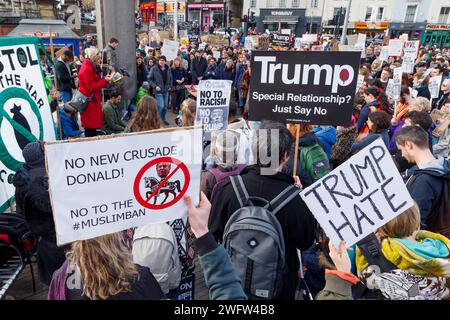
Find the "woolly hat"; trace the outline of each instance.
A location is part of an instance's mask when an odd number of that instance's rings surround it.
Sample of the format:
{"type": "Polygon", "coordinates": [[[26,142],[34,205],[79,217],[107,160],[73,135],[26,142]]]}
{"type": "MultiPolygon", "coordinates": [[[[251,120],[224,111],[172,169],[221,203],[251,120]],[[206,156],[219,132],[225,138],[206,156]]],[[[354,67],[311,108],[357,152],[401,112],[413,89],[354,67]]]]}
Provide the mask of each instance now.
{"type": "Polygon", "coordinates": [[[237,160],[238,151],[239,147],[239,140],[237,134],[232,131],[228,130],[226,131],[219,131],[216,136],[214,147],[214,154],[218,159],[219,165],[230,165],[234,164],[237,160]]]}
{"type": "Polygon", "coordinates": [[[30,165],[31,166],[37,166],[43,164],[44,164],[44,153],[39,142],[31,142],[26,145],[22,152],[22,154],[25,160],[26,164],[30,165]]]}

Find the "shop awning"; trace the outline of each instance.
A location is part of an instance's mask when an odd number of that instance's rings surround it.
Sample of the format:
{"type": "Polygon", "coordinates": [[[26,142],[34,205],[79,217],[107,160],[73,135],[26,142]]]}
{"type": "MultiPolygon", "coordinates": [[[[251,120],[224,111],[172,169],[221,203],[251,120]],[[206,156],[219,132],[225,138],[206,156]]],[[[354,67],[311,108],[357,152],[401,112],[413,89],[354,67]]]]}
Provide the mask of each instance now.
{"type": "Polygon", "coordinates": [[[44,38],[49,36],[48,32],[48,28],[50,27],[53,35],[55,38],[78,39],[83,39],[72,31],[63,20],[48,20],[26,19],[22,19],[17,27],[8,34],[8,36],[40,36],[44,38]]]}
{"type": "Polygon", "coordinates": [[[263,23],[266,24],[271,24],[281,22],[281,23],[296,24],[298,23],[300,17],[298,16],[268,16],[264,18],[263,23]]]}

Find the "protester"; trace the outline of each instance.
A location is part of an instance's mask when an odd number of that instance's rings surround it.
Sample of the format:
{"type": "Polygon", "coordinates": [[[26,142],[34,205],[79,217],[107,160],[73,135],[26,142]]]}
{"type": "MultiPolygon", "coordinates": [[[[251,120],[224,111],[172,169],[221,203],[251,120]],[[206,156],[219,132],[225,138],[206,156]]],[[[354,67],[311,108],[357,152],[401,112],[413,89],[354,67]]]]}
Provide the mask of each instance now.
{"type": "Polygon", "coordinates": [[[119,66],[117,65],[118,61],[116,50],[119,46],[119,41],[115,38],[111,38],[109,41],[108,45],[106,47],[103,52],[103,59],[102,57],[103,64],[107,64],[107,65],[111,66],[117,70],[119,69],[119,66]]]}
{"type": "Polygon", "coordinates": [[[192,99],[189,98],[184,101],[181,106],[182,117],[181,126],[184,127],[188,127],[193,126],[195,121],[196,107],[196,101],[192,99]]]}
{"type": "Polygon", "coordinates": [[[187,74],[186,70],[182,67],[180,58],[176,58],[173,62],[173,65],[171,69],[172,76],[173,82],[173,87],[171,95],[171,104],[172,110],[174,114],[178,114],[180,110],[180,106],[184,98],[185,94],[185,84],[187,80],[187,74]]]}
{"type": "Polygon", "coordinates": [[[239,135],[231,130],[221,131],[214,135],[212,145],[211,156],[206,159],[205,160],[207,170],[202,173],[200,190],[210,199],[218,183],[226,179],[227,177],[240,174],[246,165],[238,163],[239,135]]]}
{"type": "Polygon", "coordinates": [[[376,111],[369,114],[367,124],[369,129],[369,133],[363,140],[354,142],[351,148],[352,153],[356,153],[358,152],[376,140],[376,139],[381,138],[386,146],[388,148],[389,141],[388,128],[389,130],[391,117],[384,111],[376,111]]]}
{"type": "MultiPolygon", "coordinates": [[[[420,229],[420,216],[418,207],[414,205],[378,229],[377,235],[380,242],[372,245],[379,247],[382,256],[375,259],[381,264],[367,263],[366,257],[358,246],[356,250],[356,265],[359,279],[351,273],[352,263],[344,242],[340,242],[339,251],[330,243],[329,250],[324,250],[321,259],[322,265],[327,268],[325,277],[326,281],[325,288],[316,296],[316,300],[351,300],[355,295],[355,290],[351,288],[363,283],[372,295],[378,291],[378,299],[401,300],[441,300],[447,298],[450,292],[446,285],[446,281],[449,276],[448,267],[450,254],[449,250],[450,240],[442,235],[420,229]],[[413,279],[414,291],[409,287],[405,288],[404,283],[406,278],[413,279]]],[[[364,300],[365,296],[356,296],[364,300]]]]}
{"type": "MultiPolygon", "coordinates": [[[[298,175],[302,181],[302,185],[306,186],[326,175],[330,170],[329,161],[327,156],[323,149],[322,143],[313,131],[313,126],[301,124],[299,125],[287,125],[293,137],[297,135],[297,130],[299,130],[299,139],[298,152],[297,171],[298,175]]],[[[291,155],[287,163],[284,168],[284,172],[290,175],[293,175],[295,149],[295,145],[292,145],[291,155]]]]}
{"type": "Polygon", "coordinates": [[[22,151],[25,164],[15,173],[13,183],[16,188],[15,195],[16,200],[17,212],[24,215],[27,222],[27,226],[38,241],[37,252],[37,258],[38,270],[40,281],[46,285],[50,284],[51,279],[53,272],[59,268],[63,263],[65,259],[65,247],[58,247],[56,243],[56,235],[52,208],[48,188],[48,179],[45,167],[44,144],[42,141],[28,143],[22,151]]]}
{"type": "Polygon", "coordinates": [[[316,126],[313,130],[314,133],[320,142],[328,158],[330,158],[331,154],[331,149],[336,143],[336,129],[332,126],[316,126]]]}
{"type": "MultiPolygon", "coordinates": [[[[76,111],[69,105],[71,104],[66,103],[63,108],[58,111],[60,115],[61,131],[62,135],[61,139],[64,140],[72,138],[76,138],[84,136],[84,131],[80,130],[80,129],[76,115],[76,111]]],[[[57,123],[56,128],[57,135],[60,131],[57,123]]]]}
{"type": "MultiPolygon", "coordinates": [[[[253,143],[257,146],[277,145],[279,157],[272,158],[270,162],[264,162],[261,158],[257,158],[257,164],[246,168],[240,173],[249,195],[266,199],[269,201],[273,199],[287,187],[295,182],[293,177],[281,172],[289,159],[293,137],[286,127],[278,123],[265,122],[256,134],[253,143]],[[279,130],[279,136],[278,141],[270,140],[270,130],[279,130]],[[263,175],[265,170],[272,171],[272,175],[263,175]]],[[[279,299],[293,299],[298,280],[297,275],[299,264],[296,249],[305,250],[310,247],[314,239],[315,221],[306,205],[300,197],[296,197],[283,208],[276,216],[282,228],[285,245],[287,272],[282,278],[283,286],[279,299]]],[[[221,241],[226,223],[230,217],[240,206],[230,181],[225,181],[218,185],[211,201],[212,210],[208,225],[212,233],[218,241],[221,241]]]]}
{"type": "Polygon", "coordinates": [[[440,109],[449,98],[450,96],[450,79],[444,79],[442,83],[440,93],[438,98],[434,100],[433,107],[433,109],[440,109]]]}
{"type": "Polygon", "coordinates": [[[356,250],[356,265],[359,279],[371,290],[380,290],[385,299],[394,300],[440,300],[446,298],[450,293],[445,283],[450,274],[448,268],[450,255],[449,250],[450,240],[444,236],[421,229],[421,218],[418,207],[415,205],[387,223],[378,230],[378,235],[381,239],[381,251],[383,255],[392,265],[391,270],[383,270],[374,272],[377,266],[371,266],[358,248],[356,250]],[[404,288],[403,281],[407,278],[414,278],[414,290],[404,288]]]}
{"type": "Polygon", "coordinates": [[[62,267],[54,275],[49,293],[49,299],[66,300],[150,300],[163,299],[164,296],[158,283],[148,268],[134,264],[131,252],[124,244],[122,233],[115,233],[83,241],[77,241],[72,244],[72,250],[62,267]],[[69,277],[77,279],[76,285],[70,285],[69,277]]]}
{"type": "Polygon", "coordinates": [[[139,88],[142,86],[143,82],[147,81],[148,73],[147,69],[142,58],[140,57],[136,59],[136,65],[137,87],[139,88]]]}
{"type": "Polygon", "coordinates": [[[228,80],[233,82],[235,78],[234,62],[230,59],[228,59],[222,68],[219,69],[219,79],[222,80],[228,80]]]}
{"type": "Polygon", "coordinates": [[[158,110],[161,120],[165,125],[169,125],[166,119],[166,115],[168,106],[168,101],[169,97],[168,92],[172,86],[173,82],[172,78],[172,74],[167,64],[167,60],[165,56],[160,56],[158,63],[155,67],[152,68],[149,74],[149,84],[153,89],[154,95],[157,101],[158,110]]]}
{"type": "Polygon", "coordinates": [[[365,102],[362,107],[357,122],[357,130],[359,134],[357,139],[360,140],[364,139],[368,135],[369,131],[367,124],[368,117],[369,113],[381,110],[380,104],[378,100],[380,93],[376,87],[372,86],[365,90],[364,95],[365,102]]]}
{"type": "Polygon", "coordinates": [[[178,288],[181,278],[181,267],[178,253],[177,240],[173,230],[167,223],[158,223],[137,228],[134,232],[132,253],[134,263],[149,268],[161,287],[162,291],[167,297],[171,297],[170,291],[178,288]]]}
{"type": "Polygon", "coordinates": [[[163,126],[160,120],[157,109],[157,101],[153,97],[149,96],[145,96],[139,101],[136,111],[132,117],[129,121],[126,127],[125,132],[130,133],[146,131],[158,129],[162,128],[163,126]]]}
{"type": "Polygon", "coordinates": [[[217,67],[217,63],[215,58],[214,57],[210,57],[208,60],[208,66],[204,74],[203,80],[218,80],[220,75],[219,71],[217,67]]]}
{"type": "Polygon", "coordinates": [[[70,60],[73,59],[73,53],[69,50],[65,50],[56,63],[55,66],[57,79],[58,89],[61,98],[64,103],[68,102],[72,100],[72,90],[76,88],[75,86],[74,79],[76,76],[76,74],[72,74],[71,66],[70,65],[70,60]]]}
{"type": "Polygon", "coordinates": [[[437,216],[436,212],[441,204],[450,201],[443,193],[444,187],[444,183],[448,183],[450,176],[450,161],[441,158],[436,159],[431,152],[429,146],[429,138],[427,132],[418,126],[408,126],[399,131],[395,139],[402,156],[415,166],[403,174],[406,185],[412,197],[418,204],[420,211],[420,215],[421,227],[426,230],[437,232],[445,231],[444,235],[449,235],[448,230],[450,230],[448,223],[450,222],[447,214],[446,220],[436,221],[437,216]]]}
{"type": "Polygon", "coordinates": [[[203,50],[199,50],[195,52],[195,57],[191,62],[191,68],[192,82],[194,85],[198,85],[199,81],[203,79],[205,73],[208,67],[208,63],[206,59],[203,56],[203,50]]]}
{"type": "Polygon", "coordinates": [[[115,134],[122,133],[125,129],[126,123],[121,120],[121,110],[119,105],[122,98],[120,92],[114,92],[111,97],[102,109],[104,122],[103,129],[107,134],[115,134]]]}
{"type": "Polygon", "coordinates": [[[91,48],[86,49],[86,58],[84,61],[79,73],[79,91],[87,97],[92,97],[89,101],[85,110],[81,112],[81,123],[85,130],[85,137],[92,137],[101,134],[98,130],[102,128],[103,124],[101,89],[106,88],[108,84],[112,79],[112,76],[108,75],[101,79],[98,69],[100,65],[101,61],[100,51],[96,48],[91,47],[91,48]]]}

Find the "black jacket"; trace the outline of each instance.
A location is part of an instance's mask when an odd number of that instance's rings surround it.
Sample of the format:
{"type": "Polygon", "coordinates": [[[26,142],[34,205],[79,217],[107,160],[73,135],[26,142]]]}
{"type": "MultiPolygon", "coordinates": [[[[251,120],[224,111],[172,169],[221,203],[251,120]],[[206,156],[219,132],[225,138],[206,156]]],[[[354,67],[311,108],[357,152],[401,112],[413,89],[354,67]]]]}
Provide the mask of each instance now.
{"type": "Polygon", "coordinates": [[[56,68],[58,87],[58,91],[65,91],[70,92],[75,88],[73,80],[69,71],[65,64],[61,61],[59,59],[56,63],[56,68]]]}
{"type": "Polygon", "coordinates": [[[49,285],[54,271],[60,268],[65,260],[65,247],[58,247],[56,244],[56,234],[48,188],[48,179],[46,175],[45,168],[30,170],[30,180],[28,184],[27,190],[24,190],[23,204],[23,208],[28,226],[35,237],[39,239],[37,254],[38,262],[38,269],[41,281],[47,285],[49,285]]]}
{"type": "Polygon", "coordinates": [[[419,206],[421,218],[421,229],[433,231],[432,226],[428,226],[427,222],[440,200],[443,193],[443,185],[444,179],[450,179],[450,161],[442,159],[442,158],[420,167],[415,166],[409,170],[406,170],[402,175],[413,200],[415,200],[419,206]]]}
{"type": "Polygon", "coordinates": [[[191,62],[191,67],[192,81],[195,83],[193,84],[198,84],[197,76],[198,77],[203,76],[207,70],[208,64],[206,59],[202,57],[201,59],[194,58],[191,62]]]}
{"type": "MultiPolygon", "coordinates": [[[[159,300],[164,299],[163,293],[158,283],[150,271],[149,268],[137,265],[139,276],[138,280],[134,281],[131,285],[131,289],[129,292],[125,292],[109,297],[108,301],[109,300],[159,300]]],[[[87,297],[82,295],[82,289],[67,289],[67,300],[88,300],[87,297]]]]}
{"type": "MultiPolygon", "coordinates": [[[[284,278],[284,286],[281,294],[280,299],[294,299],[297,282],[297,274],[299,266],[299,262],[296,249],[305,250],[309,248],[313,244],[315,233],[316,221],[303,200],[298,196],[277,213],[277,217],[283,230],[285,243],[287,272],[284,278]]],[[[260,169],[256,166],[248,166],[241,174],[242,178],[250,196],[258,196],[270,201],[286,188],[294,183],[293,177],[283,173],[277,173],[273,175],[260,175],[260,169]]],[[[212,205],[212,209],[209,221],[209,228],[217,240],[221,241],[226,223],[231,216],[239,207],[239,203],[229,179],[227,179],[217,185],[217,188],[211,200],[212,205]]]]}

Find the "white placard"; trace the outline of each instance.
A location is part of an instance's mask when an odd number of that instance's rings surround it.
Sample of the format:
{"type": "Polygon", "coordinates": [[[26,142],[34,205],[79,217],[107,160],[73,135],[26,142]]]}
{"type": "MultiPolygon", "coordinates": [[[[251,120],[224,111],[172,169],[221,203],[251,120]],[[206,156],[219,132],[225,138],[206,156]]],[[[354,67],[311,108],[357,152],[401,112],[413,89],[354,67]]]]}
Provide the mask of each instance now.
{"type": "Polygon", "coordinates": [[[0,214],[6,210],[14,201],[15,188],[13,184],[13,178],[16,171],[21,168],[24,162],[22,151],[27,144],[36,140],[55,141],[55,130],[48,99],[48,95],[44,84],[38,47],[38,38],[14,38],[2,37],[0,41],[0,48],[2,52],[0,59],[1,72],[0,91],[0,209],[0,214]]]}
{"type": "Polygon", "coordinates": [[[409,87],[410,91],[410,94],[412,98],[416,98],[418,94],[418,91],[414,89],[410,88],[409,87]]]}
{"type": "Polygon", "coordinates": [[[413,206],[413,201],[392,159],[388,150],[381,139],[377,140],[349,159],[329,174],[301,192],[301,196],[334,245],[337,246],[341,240],[346,241],[346,246],[351,246],[409,208],[413,206]]]}
{"type": "Polygon", "coordinates": [[[420,47],[420,41],[418,40],[414,41],[405,41],[403,50],[404,54],[404,55],[409,54],[414,54],[414,59],[416,58],[420,47]]]}
{"type": "Polygon", "coordinates": [[[221,57],[221,55],[220,51],[212,51],[213,55],[213,57],[217,59],[218,61],[221,57]]]}
{"type": "Polygon", "coordinates": [[[187,216],[187,208],[181,198],[187,193],[198,204],[202,158],[202,128],[147,132],[140,134],[117,135],[98,140],[82,139],[63,143],[47,144],[45,147],[51,199],[53,210],[58,246],[77,240],[84,240],[134,227],[174,220],[187,216]]]}
{"type": "Polygon", "coordinates": [[[248,35],[245,39],[245,41],[244,45],[245,49],[250,51],[254,49],[254,47],[253,38],[249,36],[248,35]]]}
{"type": "Polygon", "coordinates": [[[179,42],[166,39],[165,39],[163,43],[163,46],[161,50],[161,55],[167,56],[166,57],[168,61],[174,60],[177,57],[180,46],[179,42]]]}
{"type": "Polygon", "coordinates": [[[393,79],[389,79],[386,88],[385,92],[387,97],[391,100],[395,100],[394,94],[395,94],[394,90],[394,86],[393,79]]]}
{"type": "Polygon", "coordinates": [[[403,69],[402,67],[398,67],[393,70],[393,90],[394,94],[393,95],[393,99],[397,101],[400,99],[401,87],[402,77],[403,69]]]}
{"type": "Polygon", "coordinates": [[[294,47],[297,49],[303,48],[302,47],[303,43],[302,42],[302,38],[296,38],[294,43],[294,47]]]}
{"type": "Polygon", "coordinates": [[[316,34],[303,34],[301,39],[302,39],[301,41],[305,43],[310,43],[317,42],[318,40],[318,35],[316,34]]]}
{"type": "Polygon", "coordinates": [[[198,50],[204,50],[206,48],[207,44],[208,43],[203,42],[199,44],[199,46],[198,50]]]}
{"type": "Polygon", "coordinates": [[[430,78],[429,85],[428,87],[431,95],[431,99],[434,99],[439,97],[440,88],[441,88],[442,79],[442,75],[438,76],[435,76],[430,78]]]}
{"type": "Polygon", "coordinates": [[[409,37],[410,36],[406,33],[404,33],[398,38],[404,41],[408,41],[409,37]]]}
{"type": "Polygon", "coordinates": [[[356,90],[356,94],[357,93],[359,89],[360,89],[364,81],[364,75],[358,75],[356,90]]]}
{"type": "Polygon", "coordinates": [[[357,39],[355,46],[356,45],[357,45],[365,47],[367,35],[364,33],[359,33],[357,39]]]}
{"type": "Polygon", "coordinates": [[[391,56],[401,56],[402,54],[403,47],[404,43],[404,41],[400,39],[391,39],[390,38],[388,47],[389,47],[388,55],[391,56]]]}
{"type": "Polygon", "coordinates": [[[415,60],[415,56],[416,56],[415,52],[406,52],[403,57],[402,66],[403,72],[409,73],[413,73],[414,72],[415,60]]]}
{"type": "Polygon", "coordinates": [[[229,106],[231,99],[231,91],[232,81],[226,80],[201,80],[197,88],[197,107],[195,125],[203,125],[206,132],[221,130],[226,130],[228,125],[229,106]]]}
{"type": "Polygon", "coordinates": [[[291,29],[281,29],[281,34],[283,34],[290,35],[291,33],[291,29]]]}
{"type": "Polygon", "coordinates": [[[389,53],[389,47],[387,46],[383,46],[381,49],[380,55],[379,58],[382,62],[384,61],[388,61],[389,53]]]}

